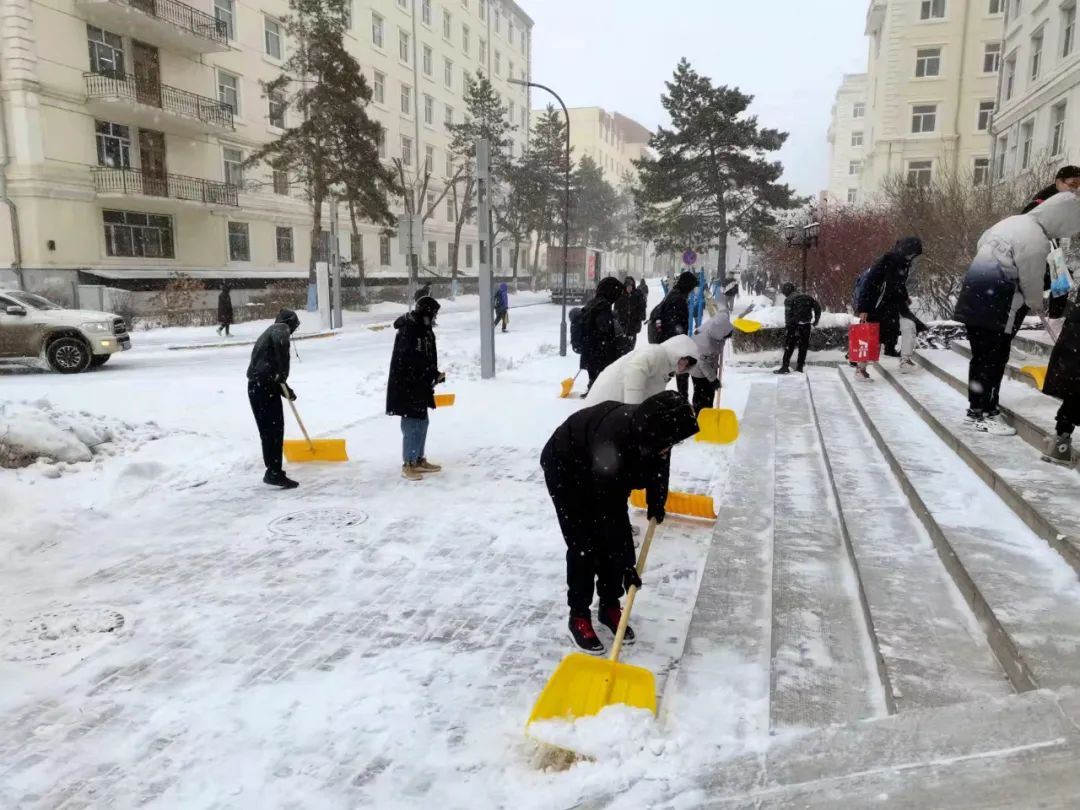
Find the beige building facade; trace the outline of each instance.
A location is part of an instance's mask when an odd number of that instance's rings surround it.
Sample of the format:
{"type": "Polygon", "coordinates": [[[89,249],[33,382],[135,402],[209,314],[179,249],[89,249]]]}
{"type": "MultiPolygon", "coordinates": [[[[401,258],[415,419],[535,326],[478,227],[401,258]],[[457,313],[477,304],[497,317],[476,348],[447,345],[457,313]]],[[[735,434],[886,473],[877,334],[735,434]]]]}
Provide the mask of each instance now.
{"type": "MultiPolygon", "coordinates": [[[[164,277],[176,271],[216,278],[303,277],[307,267],[312,213],[300,187],[262,167],[241,171],[242,160],[293,122],[293,115],[265,96],[261,84],[278,76],[291,46],[281,21],[289,6],[282,0],[45,0],[2,0],[4,25],[0,32],[0,169],[0,272],[7,267],[40,273],[78,271],[86,281],[164,277]]],[[[530,77],[532,20],[512,0],[354,0],[346,45],[358,60],[375,94],[368,113],[383,126],[383,159],[402,158],[412,182],[425,164],[433,172],[432,201],[452,171],[447,125],[463,121],[466,79],[482,70],[490,76],[517,127],[513,150],[520,155],[528,139],[529,91],[506,80],[530,77]]],[[[369,276],[406,273],[397,241],[366,225],[358,240],[349,240],[349,220],[343,209],[338,216],[344,256],[354,244],[369,276]]],[[[435,272],[448,266],[454,211],[444,200],[427,222],[420,262],[435,272]]],[[[476,228],[467,226],[458,260],[465,272],[477,272],[476,228]]],[[[509,265],[509,248],[496,251],[496,263],[509,265]]]]}
{"type": "Polygon", "coordinates": [[[951,167],[972,174],[977,182],[988,177],[990,162],[989,126],[997,91],[1005,0],[870,0],[866,21],[869,49],[867,79],[867,120],[864,132],[865,156],[861,169],[860,193],[872,198],[887,177],[899,174],[915,185],[929,182],[935,173],[951,167]]]}
{"type": "Polygon", "coordinates": [[[857,204],[861,198],[860,184],[866,150],[867,102],[867,74],[848,74],[843,77],[832,108],[828,133],[829,153],[829,180],[824,199],[831,204],[857,204]]]}

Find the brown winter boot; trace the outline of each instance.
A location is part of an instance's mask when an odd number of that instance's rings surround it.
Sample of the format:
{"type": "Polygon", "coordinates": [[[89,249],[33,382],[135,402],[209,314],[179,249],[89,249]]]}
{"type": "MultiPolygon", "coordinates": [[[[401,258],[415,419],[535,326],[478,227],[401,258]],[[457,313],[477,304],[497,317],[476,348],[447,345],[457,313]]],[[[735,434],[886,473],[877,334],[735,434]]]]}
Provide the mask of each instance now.
{"type": "Polygon", "coordinates": [[[417,465],[406,464],[402,466],[402,477],[408,480],[414,481],[418,481],[423,479],[421,472],[417,465]]]}
{"type": "Polygon", "coordinates": [[[436,473],[442,471],[442,466],[429,462],[425,457],[421,457],[417,462],[415,466],[418,471],[422,473],[436,473]]]}

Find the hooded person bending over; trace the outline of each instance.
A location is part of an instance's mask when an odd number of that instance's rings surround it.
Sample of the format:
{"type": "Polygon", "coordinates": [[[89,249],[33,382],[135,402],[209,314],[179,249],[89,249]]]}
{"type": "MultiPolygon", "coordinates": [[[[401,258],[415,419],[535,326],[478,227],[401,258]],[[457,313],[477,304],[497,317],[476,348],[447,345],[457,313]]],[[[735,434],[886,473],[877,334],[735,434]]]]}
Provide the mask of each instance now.
{"type": "Polygon", "coordinates": [[[587,406],[606,401],[614,401],[629,404],[640,404],[650,397],[663,391],[674,376],[688,372],[696,364],[700,351],[694,340],[685,335],[678,335],[660,344],[647,344],[622,357],[607,367],[594,382],[585,400],[587,406]]]}
{"type": "Polygon", "coordinates": [[[619,357],[622,340],[622,334],[613,311],[613,305],[624,293],[623,285],[616,278],[606,277],[599,282],[595,296],[586,304],[581,313],[584,342],[584,349],[582,353],[582,363],[588,374],[590,387],[600,373],[619,357]]]}
{"type": "MultiPolygon", "coordinates": [[[[665,391],[636,406],[607,401],[578,411],[557,428],[543,449],[540,462],[566,544],[567,598],[570,612],[569,629],[576,646],[591,654],[604,653],[590,618],[595,584],[600,599],[598,619],[614,634],[621,618],[620,598],[630,585],[642,586],[637,574],[627,500],[634,489],[646,489],[649,518],[663,522],[668,489],[671,447],[695,434],[699,428],[689,404],[675,391],[665,391]]],[[[628,625],[623,642],[631,644],[635,636],[628,625]]]]}
{"type": "Polygon", "coordinates": [[[282,395],[294,401],[297,395],[287,384],[290,368],[291,335],[299,326],[298,314],[288,309],[281,309],[275,322],[260,335],[253,348],[247,373],[249,402],[259,431],[265,468],[264,483],[286,489],[296,488],[299,484],[286,476],[282,468],[284,425],[282,395]]]}

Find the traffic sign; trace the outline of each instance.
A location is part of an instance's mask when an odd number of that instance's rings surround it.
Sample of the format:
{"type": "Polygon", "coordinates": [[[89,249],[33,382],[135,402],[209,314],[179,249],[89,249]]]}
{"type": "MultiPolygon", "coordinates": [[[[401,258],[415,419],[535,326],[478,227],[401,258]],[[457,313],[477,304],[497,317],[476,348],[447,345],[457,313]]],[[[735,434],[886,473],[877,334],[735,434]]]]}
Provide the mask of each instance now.
{"type": "Polygon", "coordinates": [[[696,264],[698,256],[696,252],[692,249],[687,249],[682,256],[683,263],[688,266],[692,266],[696,264]]]}

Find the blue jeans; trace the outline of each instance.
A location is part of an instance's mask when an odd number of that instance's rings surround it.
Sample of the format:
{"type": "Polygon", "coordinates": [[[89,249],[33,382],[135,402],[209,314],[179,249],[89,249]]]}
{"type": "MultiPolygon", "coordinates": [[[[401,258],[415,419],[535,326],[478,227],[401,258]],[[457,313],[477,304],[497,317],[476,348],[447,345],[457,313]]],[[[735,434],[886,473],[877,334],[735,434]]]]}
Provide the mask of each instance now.
{"type": "Polygon", "coordinates": [[[420,458],[425,457],[426,437],[429,425],[429,420],[427,416],[420,418],[402,416],[401,421],[401,430],[403,438],[403,462],[407,465],[415,465],[420,458]]]}

